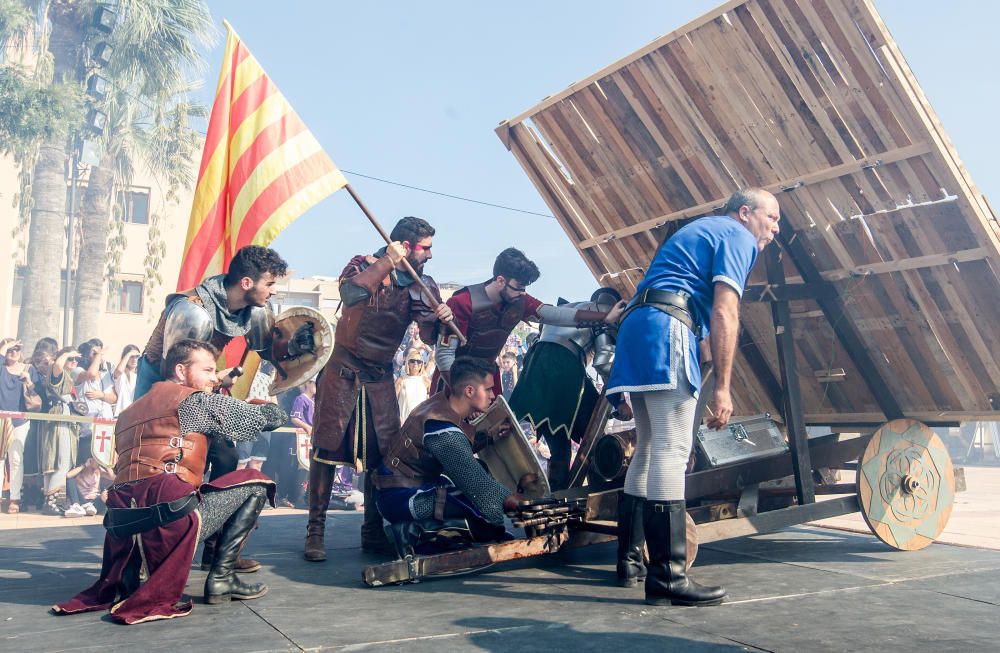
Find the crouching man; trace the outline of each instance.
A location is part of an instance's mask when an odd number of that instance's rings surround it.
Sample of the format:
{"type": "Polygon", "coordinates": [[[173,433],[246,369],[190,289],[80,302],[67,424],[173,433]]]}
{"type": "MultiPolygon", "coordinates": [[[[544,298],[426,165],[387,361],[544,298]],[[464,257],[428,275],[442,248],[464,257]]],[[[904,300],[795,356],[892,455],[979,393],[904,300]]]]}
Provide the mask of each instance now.
{"type": "Polygon", "coordinates": [[[434,533],[441,530],[464,531],[471,541],[494,541],[508,537],[504,528],[504,511],[515,507],[521,498],[496,481],[474,456],[475,432],[466,420],[470,415],[487,410],[494,400],[494,363],[482,359],[459,357],[450,369],[451,390],[437,393],[414,409],[403,425],[397,441],[393,442],[375,476],[379,510],[390,523],[388,530],[399,554],[434,552],[434,533]],[[420,549],[425,542],[433,545],[420,549]]]}
{"type": "Polygon", "coordinates": [[[209,443],[213,438],[234,441],[253,440],[261,430],[272,430],[284,424],[288,416],[276,404],[262,403],[255,405],[213,392],[218,384],[216,369],[217,348],[207,342],[185,339],[172,346],[165,359],[169,380],[155,383],[148,393],[121,413],[116,426],[116,449],[115,482],[108,492],[105,541],[101,576],[95,584],[66,602],[53,607],[55,614],[69,614],[110,608],[112,620],[128,624],[188,615],[192,608],[191,602],[181,600],[197,544],[219,531],[218,553],[205,581],[205,602],[209,604],[258,598],[267,592],[267,585],[243,583],[236,575],[234,566],[241,547],[254,526],[266,500],[273,500],[274,483],[259,471],[247,468],[226,474],[209,483],[202,483],[209,443]],[[140,571],[144,565],[148,580],[140,586],[140,571]]]}

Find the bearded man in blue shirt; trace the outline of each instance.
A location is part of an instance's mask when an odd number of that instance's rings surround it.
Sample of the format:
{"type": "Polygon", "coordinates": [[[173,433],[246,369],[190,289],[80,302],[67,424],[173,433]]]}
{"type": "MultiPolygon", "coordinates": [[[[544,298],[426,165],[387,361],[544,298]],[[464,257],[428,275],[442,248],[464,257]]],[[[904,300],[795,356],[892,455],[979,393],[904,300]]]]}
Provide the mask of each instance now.
{"type": "Polygon", "coordinates": [[[621,395],[629,393],[636,426],[636,450],[627,472],[623,498],[619,508],[618,576],[623,586],[633,586],[645,577],[646,603],[653,605],[713,605],[723,602],[724,588],[701,586],[686,577],[685,473],[692,442],[691,435],[701,378],[698,351],[699,339],[709,339],[715,374],[712,415],[707,425],[718,430],[727,424],[733,412],[730,384],[738,331],[739,302],[749,274],[760,252],[775,238],[781,213],[776,198],[764,189],[752,188],[733,193],[723,209],[724,215],[700,218],[679,230],[660,247],[624,314],[619,330],[616,356],[608,383],[608,398],[627,419],[630,410],[621,395]],[[649,547],[649,569],[642,565],[643,538],[649,547]]]}

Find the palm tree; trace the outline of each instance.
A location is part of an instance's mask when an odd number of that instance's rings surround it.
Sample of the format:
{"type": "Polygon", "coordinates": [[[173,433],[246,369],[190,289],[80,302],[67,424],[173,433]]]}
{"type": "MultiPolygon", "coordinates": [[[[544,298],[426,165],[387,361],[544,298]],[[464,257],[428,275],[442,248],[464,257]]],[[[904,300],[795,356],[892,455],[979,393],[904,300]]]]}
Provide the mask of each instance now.
{"type": "Polygon", "coordinates": [[[197,46],[209,45],[216,35],[208,10],[202,0],[122,0],[117,4],[120,20],[113,34],[115,53],[112,65],[105,71],[114,89],[99,108],[109,117],[102,139],[103,153],[100,163],[91,169],[80,210],[82,228],[81,255],[77,270],[73,334],[78,338],[96,335],[98,317],[109,271],[116,267],[118,252],[108,252],[110,222],[113,199],[118,191],[130,187],[134,170],[142,165],[166,184],[168,197],[192,183],[191,167],[198,152],[199,137],[187,124],[188,116],[204,116],[203,108],[186,102],[185,97],[191,86],[186,79],[187,73],[205,68],[197,46]]]}
{"type": "MultiPolygon", "coordinates": [[[[32,175],[28,262],[24,283],[18,327],[19,338],[29,347],[40,337],[59,335],[59,296],[64,240],[64,221],[66,214],[66,195],[65,172],[69,127],[59,124],[41,144],[32,175]]],[[[51,26],[47,52],[52,56],[53,88],[79,86],[78,73],[83,52],[86,18],[91,15],[89,3],[78,0],[51,0],[47,13],[51,26]]]]}

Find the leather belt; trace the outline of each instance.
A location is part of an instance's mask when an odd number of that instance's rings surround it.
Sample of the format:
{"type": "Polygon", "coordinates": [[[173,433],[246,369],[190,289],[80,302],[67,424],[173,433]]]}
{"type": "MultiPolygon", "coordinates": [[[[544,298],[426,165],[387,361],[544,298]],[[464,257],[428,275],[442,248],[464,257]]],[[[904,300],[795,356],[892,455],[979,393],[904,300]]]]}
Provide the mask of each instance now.
{"type": "Polygon", "coordinates": [[[109,508],[105,515],[103,524],[111,536],[117,538],[123,538],[164,526],[177,520],[193,512],[200,504],[198,493],[194,492],[171,502],[165,502],[146,507],[136,508],[109,508]]]}
{"type": "Polygon", "coordinates": [[[654,308],[671,316],[686,326],[700,339],[702,335],[702,328],[693,318],[688,307],[688,297],[685,295],[653,288],[647,288],[633,298],[633,302],[627,307],[620,319],[619,324],[623,323],[627,316],[640,307],[647,306],[654,308]]]}

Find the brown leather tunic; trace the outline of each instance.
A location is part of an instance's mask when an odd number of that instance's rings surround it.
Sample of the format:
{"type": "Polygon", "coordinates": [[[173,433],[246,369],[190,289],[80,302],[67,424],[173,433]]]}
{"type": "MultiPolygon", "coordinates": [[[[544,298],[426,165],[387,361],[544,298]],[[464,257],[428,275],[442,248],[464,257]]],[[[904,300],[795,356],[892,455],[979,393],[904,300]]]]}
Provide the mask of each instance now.
{"type": "MultiPolygon", "coordinates": [[[[409,324],[416,320],[424,342],[434,342],[437,323],[433,310],[425,303],[416,283],[404,288],[392,283],[392,263],[387,256],[370,263],[364,255],[353,258],[341,275],[341,283],[349,282],[368,290],[371,297],[352,306],[344,306],[336,327],[334,350],[318,381],[315,422],[313,432],[314,461],[353,465],[358,458],[369,468],[375,465],[399,433],[399,410],[393,382],[393,359],[409,324]],[[377,439],[377,450],[366,445],[368,431],[373,431],[377,439]],[[356,410],[362,390],[365,396],[364,414],[358,415],[356,410]]],[[[423,275],[422,279],[440,301],[437,285],[431,277],[423,275]]]]}
{"type": "Polygon", "coordinates": [[[399,437],[390,447],[383,459],[383,464],[393,472],[392,476],[375,475],[375,485],[380,489],[406,487],[417,487],[429,483],[436,483],[443,469],[440,463],[424,449],[423,445],[426,421],[431,420],[445,421],[459,426],[472,444],[474,441],[475,433],[471,426],[452,409],[445,392],[439,392],[415,408],[404,423],[399,437]]]}
{"type": "Polygon", "coordinates": [[[508,337],[519,322],[525,317],[526,303],[523,294],[505,305],[500,309],[490,300],[485,291],[486,282],[466,287],[470,295],[471,315],[466,335],[467,343],[458,347],[455,356],[469,356],[494,361],[503,349],[508,337]]]}
{"type": "Polygon", "coordinates": [[[153,385],[149,392],[125,409],[119,417],[116,426],[116,452],[118,457],[115,466],[115,484],[138,480],[164,473],[174,473],[182,480],[196,486],[201,485],[204,472],[209,441],[208,436],[195,432],[181,434],[178,413],[179,404],[197,390],[164,380],[153,385]]]}
{"type": "MultiPolygon", "coordinates": [[[[145,347],[142,355],[159,370],[166,353],[163,351],[164,345],[164,333],[168,310],[164,309],[145,347]]],[[[196,294],[194,288],[178,293],[174,293],[167,296],[166,303],[168,308],[177,297],[182,297],[200,306],[204,304],[196,294]]],[[[231,341],[232,337],[215,330],[209,342],[220,351],[231,341]]]]}

